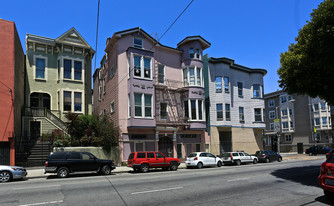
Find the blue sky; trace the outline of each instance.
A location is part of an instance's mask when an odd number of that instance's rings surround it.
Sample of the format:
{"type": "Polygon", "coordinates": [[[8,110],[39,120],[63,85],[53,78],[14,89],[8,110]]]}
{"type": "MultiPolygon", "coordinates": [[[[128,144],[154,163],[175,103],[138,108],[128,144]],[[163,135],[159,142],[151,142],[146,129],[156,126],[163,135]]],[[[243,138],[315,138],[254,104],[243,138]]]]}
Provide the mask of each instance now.
{"type": "MultiPolygon", "coordinates": [[[[277,70],[280,64],[280,53],[286,51],[290,43],[293,43],[298,31],[310,18],[310,14],[323,0],[256,0],[252,1],[246,0],[195,0],[188,9],[160,41],[167,46],[176,47],[177,43],[187,36],[200,35],[211,43],[211,47],[203,52],[212,57],[225,57],[234,59],[235,63],[252,68],[265,68],[268,72],[264,79],[265,93],[273,92],[279,89],[277,70]]],[[[25,35],[28,33],[52,38],[56,38],[74,26],[90,45],[95,49],[97,5],[97,0],[48,0],[13,1],[2,0],[0,8],[0,18],[14,21],[18,30],[22,45],[25,50],[25,35]]],[[[115,32],[139,26],[154,37],[159,38],[188,4],[192,0],[143,0],[139,1],[133,0],[100,0],[100,15],[97,56],[97,68],[103,55],[106,38],[111,36],[115,32]]]]}

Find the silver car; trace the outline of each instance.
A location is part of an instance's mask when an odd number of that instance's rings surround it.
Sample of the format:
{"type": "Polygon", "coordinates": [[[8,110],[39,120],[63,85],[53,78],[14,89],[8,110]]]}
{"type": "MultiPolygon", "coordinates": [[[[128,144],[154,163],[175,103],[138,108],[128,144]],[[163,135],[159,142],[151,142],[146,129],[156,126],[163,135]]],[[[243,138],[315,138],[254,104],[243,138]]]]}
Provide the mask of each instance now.
{"type": "Polygon", "coordinates": [[[14,179],[21,179],[25,177],[26,177],[27,174],[26,169],[25,169],[22,167],[14,166],[0,165],[0,182],[8,182],[14,179]]]}
{"type": "Polygon", "coordinates": [[[221,167],[222,165],[222,160],[218,157],[210,153],[204,152],[193,152],[195,153],[190,153],[187,157],[186,161],[185,162],[187,168],[188,168],[194,167],[201,168],[204,166],[216,166],[221,167]]]}

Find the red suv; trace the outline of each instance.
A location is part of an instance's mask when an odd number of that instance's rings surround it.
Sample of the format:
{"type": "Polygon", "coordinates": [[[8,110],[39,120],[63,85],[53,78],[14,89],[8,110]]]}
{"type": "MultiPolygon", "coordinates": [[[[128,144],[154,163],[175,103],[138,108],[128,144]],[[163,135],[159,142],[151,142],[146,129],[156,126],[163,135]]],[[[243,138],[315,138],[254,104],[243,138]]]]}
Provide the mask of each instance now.
{"type": "Polygon", "coordinates": [[[161,152],[146,151],[144,152],[134,152],[129,155],[128,160],[128,167],[132,167],[133,168],[135,172],[141,171],[142,172],[148,172],[150,167],[151,168],[162,168],[163,170],[167,170],[169,169],[173,171],[177,170],[179,165],[180,165],[180,162],[178,158],[172,158],[164,156],[161,152]]]}
{"type": "Polygon", "coordinates": [[[321,187],[324,191],[325,196],[329,198],[333,198],[334,196],[334,150],[332,150],[328,156],[326,161],[323,163],[321,165],[320,175],[318,177],[319,183],[321,187]]]}

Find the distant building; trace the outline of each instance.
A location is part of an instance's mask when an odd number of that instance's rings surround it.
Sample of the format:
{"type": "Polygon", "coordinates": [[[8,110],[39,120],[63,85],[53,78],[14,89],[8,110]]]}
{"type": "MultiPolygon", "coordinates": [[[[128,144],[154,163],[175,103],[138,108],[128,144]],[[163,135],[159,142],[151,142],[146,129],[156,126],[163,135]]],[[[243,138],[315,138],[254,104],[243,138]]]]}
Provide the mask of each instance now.
{"type": "Polygon", "coordinates": [[[327,102],[318,98],[313,98],[303,95],[296,95],[294,94],[290,95],[281,90],[276,92],[270,93],[265,95],[266,116],[267,116],[266,122],[265,139],[265,149],[276,150],[278,149],[278,134],[280,134],[280,152],[302,152],[309,147],[316,144],[330,146],[333,142],[332,134],[331,109],[327,102]],[[275,125],[274,121],[276,118],[280,125],[279,130],[275,131],[275,125]]]}
{"type": "Polygon", "coordinates": [[[224,152],[235,151],[243,151],[254,154],[256,150],[262,149],[262,145],[263,131],[265,127],[264,116],[264,97],[263,78],[267,72],[265,69],[254,69],[239,65],[234,63],[234,60],[226,58],[210,58],[206,55],[204,58],[204,70],[206,75],[206,83],[205,88],[206,102],[209,102],[208,107],[208,119],[207,126],[210,133],[211,141],[211,152],[215,154],[220,154],[224,152]]]}
{"type": "Polygon", "coordinates": [[[125,161],[130,153],[136,151],[162,151],[165,155],[185,159],[188,154],[195,151],[209,151],[209,138],[206,132],[205,103],[202,52],[211,44],[199,36],[191,36],[184,39],[174,48],[163,45],[140,28],[134,28],[114,33],[112,37],[107,39],[104,57],[101,62],[101,67],[94,74],[94,114],[101,115],[109,115],[122,132],[119,139],[120,153],[120,161],[125,161]]]}
{"type": "Polygon", "coordinates": [[[15,144],[21,137],[21,113],[24,102],[24,55],[23,51],[16,27],[14,22],[0,19],[0,106],[0,165],[15,165],[15,144]]]}

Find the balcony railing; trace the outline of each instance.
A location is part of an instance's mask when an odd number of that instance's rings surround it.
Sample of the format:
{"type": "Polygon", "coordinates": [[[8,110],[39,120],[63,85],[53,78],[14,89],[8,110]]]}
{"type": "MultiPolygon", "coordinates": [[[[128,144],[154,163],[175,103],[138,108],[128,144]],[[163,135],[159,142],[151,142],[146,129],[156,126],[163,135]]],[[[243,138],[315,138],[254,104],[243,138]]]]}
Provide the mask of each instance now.
{"type": "Polygon", "coordinates": [[[24,116],[35,117],[44,117],[48,119],[61,129],[65,131],[66,131],[66,127],[63,121],[59,118],[60,116],[60,111],[58,110],[51,110],[51,111],[46,108],[24,108],[24,116]]]}

